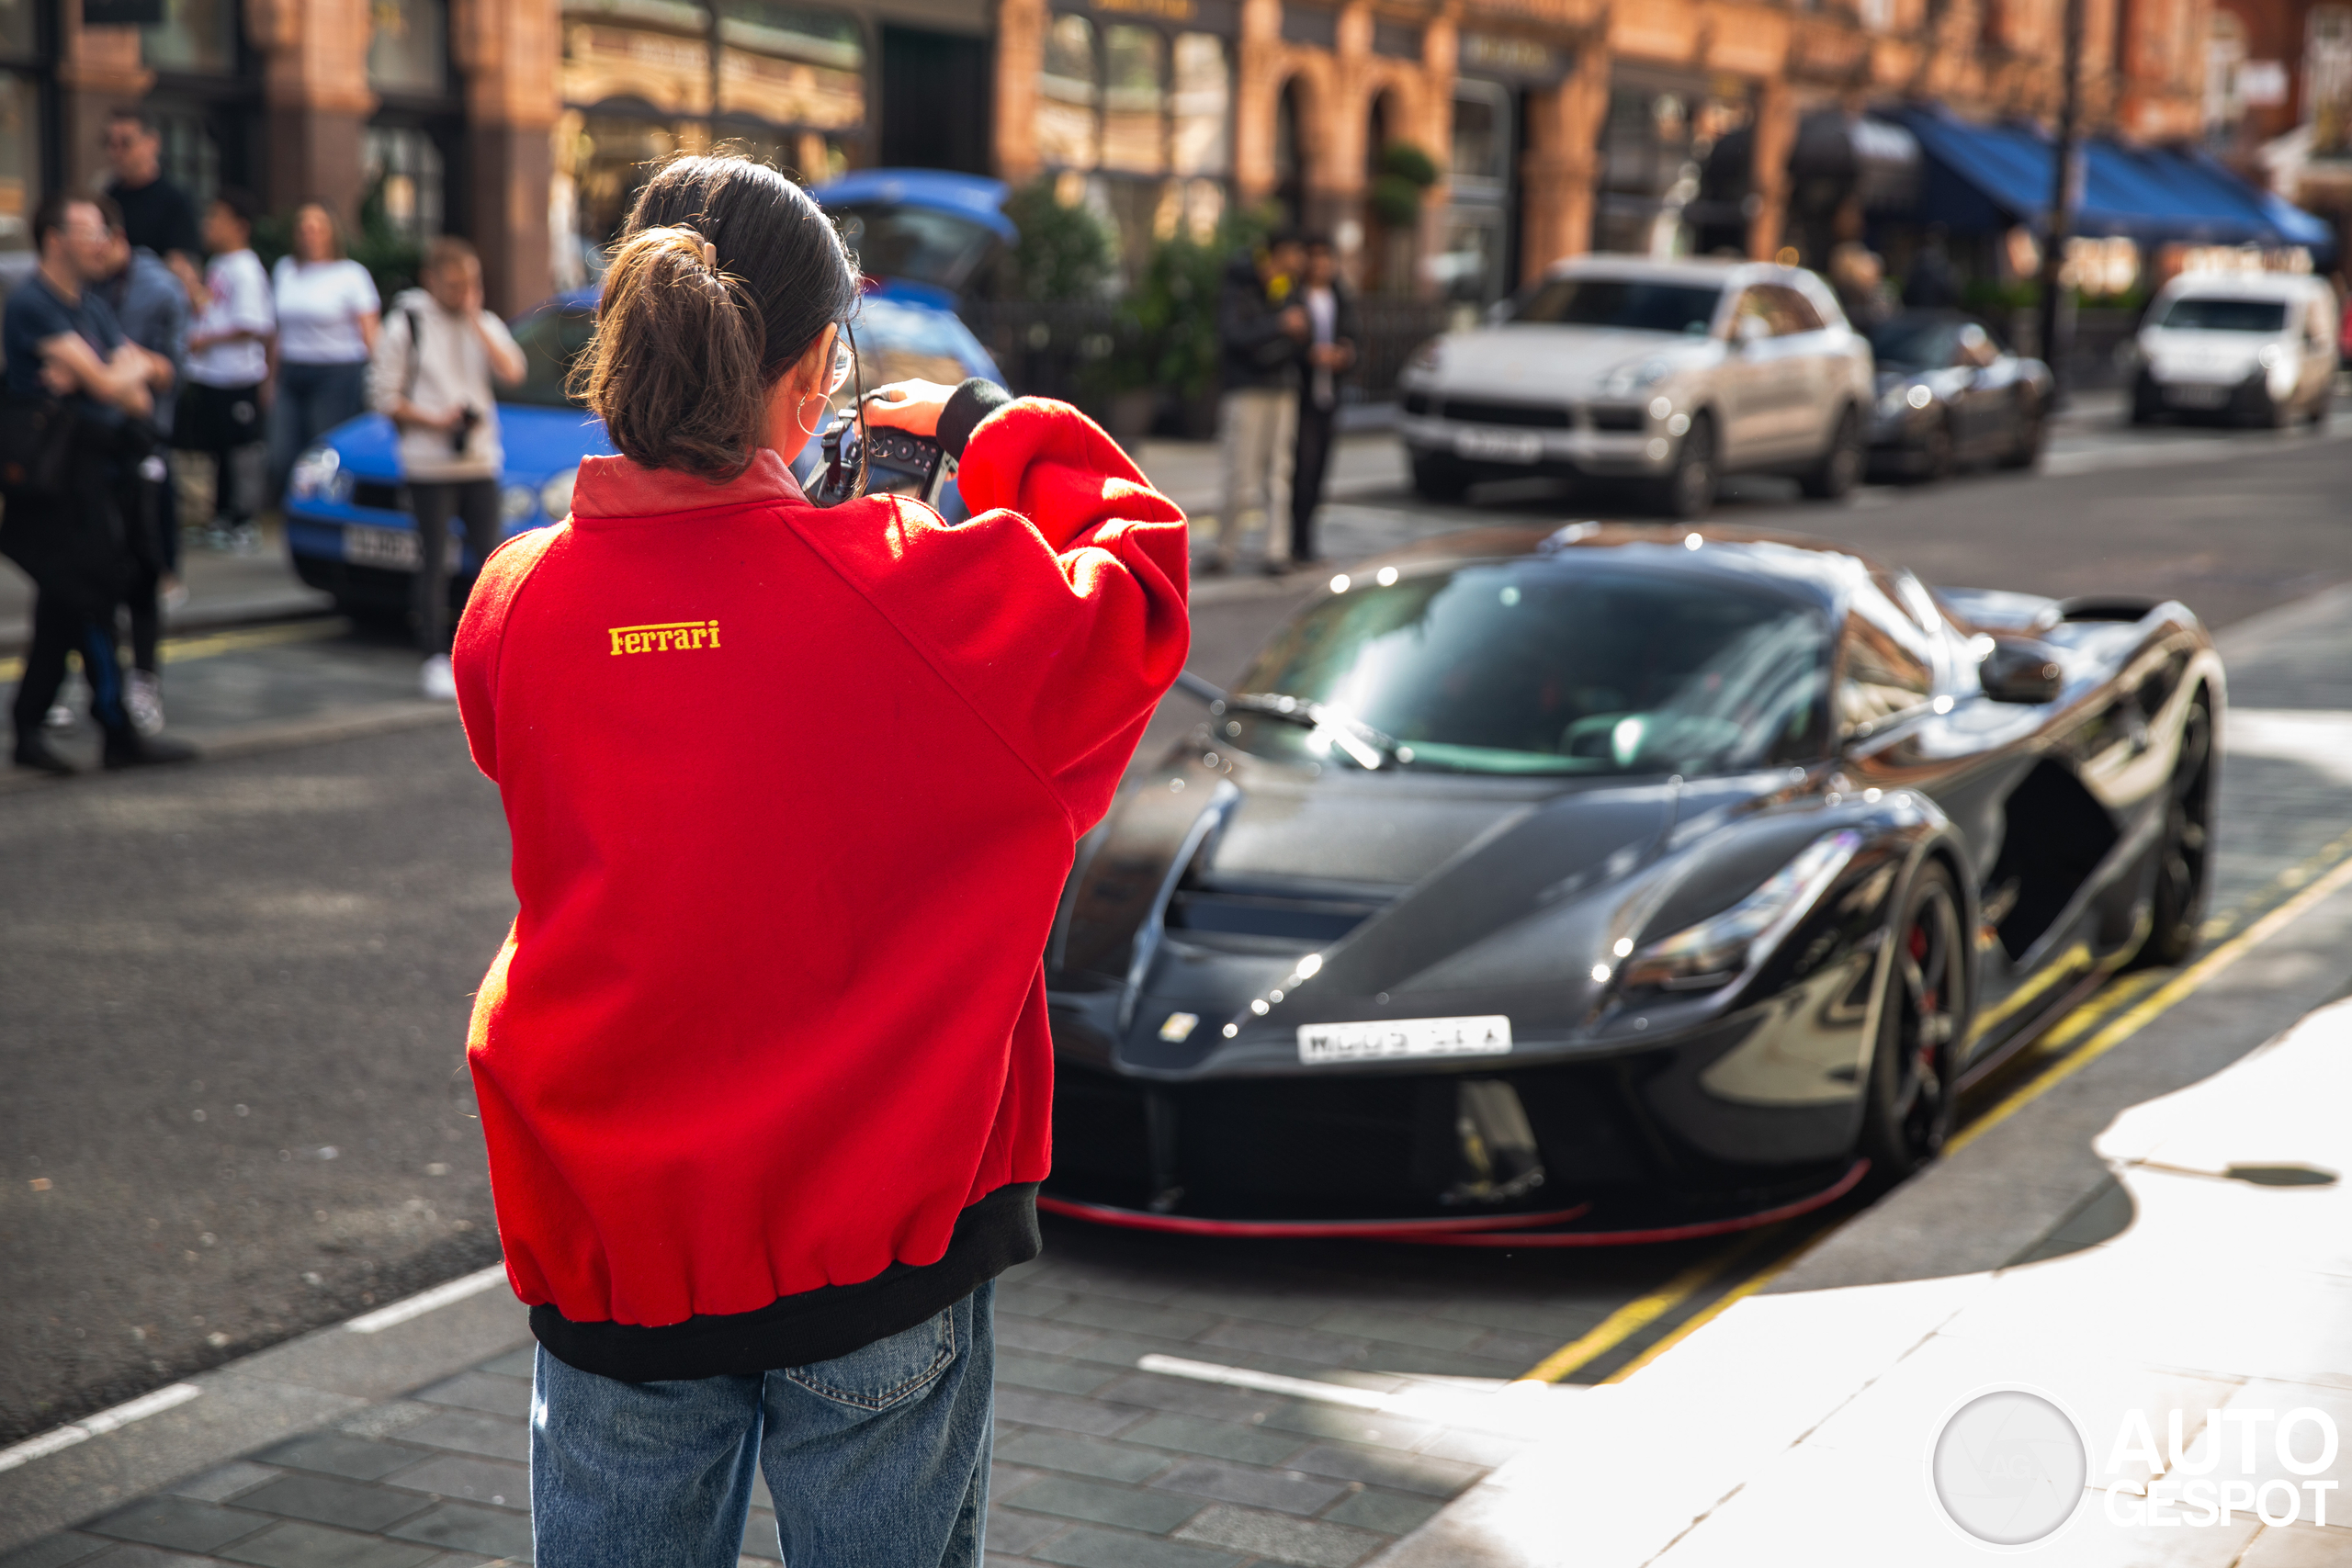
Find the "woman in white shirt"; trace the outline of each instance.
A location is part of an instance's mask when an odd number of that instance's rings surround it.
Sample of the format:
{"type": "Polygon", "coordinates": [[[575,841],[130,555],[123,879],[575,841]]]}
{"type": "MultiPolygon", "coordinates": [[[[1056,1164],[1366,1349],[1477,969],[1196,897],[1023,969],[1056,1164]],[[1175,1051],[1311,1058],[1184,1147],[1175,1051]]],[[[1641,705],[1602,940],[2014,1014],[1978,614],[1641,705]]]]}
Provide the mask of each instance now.
{"type": "Polygon", "coordinates": [[[327,431],[367,408],[367,375],[379,324],[380,299],[368,269],[345,256],[337,221],[322,204],[311,202],[299,208],[294,218],[292,254],[277,261],[272,278],[277,329],[276,350],[277,395],[271,416],[272,489],[281,489],[296,457],[327,431]]]}

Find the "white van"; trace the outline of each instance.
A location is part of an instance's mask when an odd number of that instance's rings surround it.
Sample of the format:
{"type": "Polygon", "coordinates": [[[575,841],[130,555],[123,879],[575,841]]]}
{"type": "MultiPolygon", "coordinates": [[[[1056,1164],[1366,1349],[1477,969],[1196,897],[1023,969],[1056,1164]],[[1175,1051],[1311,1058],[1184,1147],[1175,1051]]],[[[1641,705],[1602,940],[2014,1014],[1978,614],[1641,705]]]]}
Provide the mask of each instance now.
{"type": "Polygon", "coordinates": [[[2285,427],[2300,417],[2317,428],[2326,421],[2338,365],[2337,303],[2330,287],[2319,277],[2294,274],[2188,275],[2166,284],[2152,302],[2133,345],[2132,423],[2152,424],[2169,412],[2228,417],[2239,423],[2285,427]]]}

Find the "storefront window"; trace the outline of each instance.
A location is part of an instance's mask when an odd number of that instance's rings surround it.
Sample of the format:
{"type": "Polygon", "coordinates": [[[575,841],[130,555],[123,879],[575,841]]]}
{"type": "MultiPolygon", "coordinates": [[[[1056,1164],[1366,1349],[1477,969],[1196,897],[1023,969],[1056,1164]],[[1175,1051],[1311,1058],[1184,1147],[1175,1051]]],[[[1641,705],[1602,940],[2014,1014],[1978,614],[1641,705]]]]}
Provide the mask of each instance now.
{"type": "Polygon", "coordinates": [[[1230,76],[1225,42],[1215,35],[1190,33],[1178,36],[1174,43],[1173,168],[1179,175],[1221,176],[1230,171],[1230,76]]]}
{"type": "Polygon", "coordinates": [[[1510,150],[1508,92],[1498,85],[1465,80],[1457,84],[1452,124],[1451,175],[1456,186],[1498,187],[1508,179],[1510,150]]]}
{"type": "Polygon", "coordinates": [[[446,0],[371,0],[371,37],[367,63],[369,85],[379,91],[437,96],[447,93],[446,0]]]}
{"type": "Polygon", "coordinates": [[[1162,35],[1153,29],[1127,25],[1113,25],[1104,29],[1105,89],[1102,165],[1107,170],[1147,175],[1163,174],[1167,166],[1164,82],[1166,47],[1162,35]]]}
{"type": "Polygon", "coordinates": [[[141,29],[142,64],[156,71],[226,75],[236,70],[237,0],[164,0],[162,24],[141,29]]]}
{"type": "Polygon", "coordinates": [[[1748,124],[1752,115],[1746,86],[1736,82],[1658,85],[1621,80],[1613,85],[1602,133],[1600,189],[1595,213],[1594,249],[1661,257],[1690,254],[1696,236],[1683,211],[1699,194],[1704,164],[1719,141],[1748,124]]]}
{"type": "Polygon", "coordinates": [[[35,0],[0,0],[0,55],[19,59],[32,59],[38,55],[38,41],[35,0]]]}
{"type": "Polygon", "coordinates": [[[411,128],[372,127],[367,130],[363,154],[363,184],[381,203],[386,220],[394,231],[416,242],[442,232],[444,226],[445,176],[441,152],[425,132],[411,128]]]}
{"type": "MultiPolygon", "coordinates": [[[[726,114],[750,117],[777,127],[792,127],[837,135],[854,135],[864,126],[865,51],[863,33],[856,19],[844,14],[806,10],[757,0],[725,0],[722,9],[721,110],[726,114]]],[[[755,132],[752,139],[764,142],[771,138],[755,132]]]]}
{"type": "Polygon", "coordinates": [[[41,162],[40,135],[39,86],[33,78],[19,73],[0,73],[0,251],[23,251],[30,248],[29,217],[39,186],[41,162]]]}
{"type": "Polygon", "coordinates": [[[1097,99],[1093,26],[1086,17],[1066,15],[1056,17],[1047,33],[1035,130],[1039,154],[1046,164],[1089,171],[1096,166],[1100,158],[1096,112],[1097,99]]]}

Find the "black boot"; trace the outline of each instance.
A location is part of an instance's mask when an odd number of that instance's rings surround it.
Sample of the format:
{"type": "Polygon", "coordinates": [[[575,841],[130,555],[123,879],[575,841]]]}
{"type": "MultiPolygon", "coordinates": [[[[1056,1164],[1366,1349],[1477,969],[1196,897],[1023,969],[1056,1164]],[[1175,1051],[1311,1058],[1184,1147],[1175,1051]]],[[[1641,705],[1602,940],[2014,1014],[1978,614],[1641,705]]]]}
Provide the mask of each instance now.
{"type": "Polygon", "coordinates": [[[43,737],[37,731],[18,736],[14,748],[14,761],[17,766],[60,777],[72,775],[77,771],[72,763],[51,748],[43,737]]]}
{"type": "Polygon", "coordinates": [[[103,754],[103,765],[109,770],[193,761],[198,756],[197,749],[184,741],[166,736],[141,737],[132,728],[107,731],[103,754]]]}

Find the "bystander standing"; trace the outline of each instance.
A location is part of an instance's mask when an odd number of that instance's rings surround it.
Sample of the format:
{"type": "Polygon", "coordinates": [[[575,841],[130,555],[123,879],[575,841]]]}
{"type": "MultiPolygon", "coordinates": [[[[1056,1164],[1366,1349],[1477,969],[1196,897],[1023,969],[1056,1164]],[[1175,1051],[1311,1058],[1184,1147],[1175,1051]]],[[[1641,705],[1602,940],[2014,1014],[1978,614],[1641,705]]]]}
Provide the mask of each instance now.
{"type": "Polygon", "coordinates": [[[1287,570],[1287,533],[1275,523],[1274,468],[1289,449],[1295,406],[1299,350],[1311,330],[1306,311],[1294,297],[1305,263],[1304,247],[1295,235],[1280,234],[1262,249],[1237,253],[1228,265],[1217,308],[1223,391],[1218,411],[1224,497],[1200,570],[1212,573],[1230,569],[1249,516],[1261,517],[1264,528],[1263,569],[1271,575],[1287,570]]]}
{"type": "Polygon", "coordinates": [[[31,636],[13,707],[16,765],[56,775],[74,772],[48,744],[41,726],[63,680],[69,656],[79,656],[92,693],[91,714],[104,734],[103,761],[108,768],[183,760],[194,751],[166,736],[141,737],[126,705],[115,631],[116,610],[131,580],[132,559],[120,504],[126,469],[152,452],[153,392],[171,380],[171,364],[124,338],[113,313],[91,286],[107,274],[109,229],[96,202],[53,192],[38,208],[32,224],[40,267],[9,295],[0,323],[0,351],[6,355],[6,403],[0,410],[0,479],[6,487],[5,513],[0,513],[0,549],[28,571],[37,587],[31,636]]]}
{"type": "Polygon", "coordinates": [[[1900,306],[1885,278],[1882,257],[1857,242],[1845,242],[1836,245],[1828,260],[1827,276],[1844,314],[1855,330],[1866,333],[1886,321],[1900,306]]]}
{"type": "Polygon", "coordinates": [[[1339,379],[1353,364],[1361,331],[1354,299],[1340,277],[1337,251],[1329,236],[1317,235],[1307,241],[1305,282],[1301,301],[1311,329],[1304,348],[1291,490],[1290,560],[1302,565],[1317,560],[1313,525],[1322,499],[1339,408],[1339,379]]]}
{"type": "Polygon", "coordinates": [[[126,702],[132,723],[141,735],[159,734],[164,724],[160,679],[161,614],[167,601],[185,596],[178,584],[178,523],[174,493],[160,445],[171,435],[176,385],[184,372],[190,305],[179,279],[153,251],[131,244],[116,209],[108,212],[109,238],[106,275],[95,288],[114,313],[124,337],[168,363],[172,379],[159,385],[151,419],[159,443],[125,475],[121,502],[135,569],[126,595],[132,645],[132,668],[126,685],[126,702]]]}
{"type": "Polygon", "coordinates": [[[142,110],[126,108],[117,111],[107,121],[103,147],[113,176],[104,192],[119,205],[131,246],[154,253],[181,275],[184,282],[193,282],[203,248],[196,205],[187,191],[162,173],[160,131],[154,120],[142,110]]]}
{"type": "Polygon", "coordinates": [[[291,254],[277,260],[272,275],[277,328],[273,401],[270,412],[270,494],[278,495],[298,456],[327,431],[364,412],[368,405],[367,377],[379,326],[380,298],[368,268],[347,257],[337,220],[322,203],[312,201],[299,207],[294,217],[291,254]]]}
{"type": "Polygon", "coordinates": [[[267,278],[251,247],[252,228],[259,209],[254,197],[239,189],[222,190],[205,215],[205,240],[212,254],[205,273],[202,305],[187,338],[187,386],[175,422],[175,446],[211,456],[215,464],[214,513],[210,536],[214,547],[249,552],[258,547],[254,482],[240,468],[263,435],[262,406],[275,320],[267,278]]]}
{"type": "Polygon", "coordinates": [[[370,374],[369,401],[399,427],[399,455],[422,553],[413,586],[412,618],[418,647],[424,656],[420,681],[426,696],[452,701],[449,525],[453,517],[462,521],[468,547],[479,559],[498,544],[502,445],[493,383],[519,382],[526,367],[521,352],[500,318],[484,308],[481,272],[477,254],[465,241],[444,236],[431,243],[423,270],[424,287],[399,294],[378,344],[370,374]]]}

